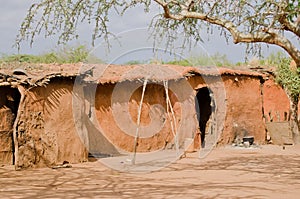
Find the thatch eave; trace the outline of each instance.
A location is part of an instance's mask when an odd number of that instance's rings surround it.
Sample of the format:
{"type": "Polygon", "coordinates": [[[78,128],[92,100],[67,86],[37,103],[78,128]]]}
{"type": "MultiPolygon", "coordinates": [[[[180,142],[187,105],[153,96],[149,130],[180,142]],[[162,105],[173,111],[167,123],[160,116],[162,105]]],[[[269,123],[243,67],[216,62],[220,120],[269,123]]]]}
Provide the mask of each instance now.
{"type": "MultiPolygon", "coordinates": [[[[138,81],[142,82],[147,79],[149,83],[160,83],[166,81],[177,81],[197,76],[209,77],[232,76],[244,76],[260,78],[264,78],[271,74],[269,73],[258,72],[251,70],[235,70],[226,68],[208,67],[186,67],[175,65],[155,65],[151,64],[145,65],[101,65],[86,64],[79,68],[74,67],[74,70],[62,71],[45,71],[42,73],[25,71],[27,75],[17,75],[0,72],[0,86],[8,86],[25,85],[31,87],[47,85],[52,78],[67,78],[71,79],[80,78],[80,82],[87,84],[91,83],[96,84],[114,84],[127,81],[138,81]]],[[[63,64],[60,68],[64,68],[63,64]]]]}

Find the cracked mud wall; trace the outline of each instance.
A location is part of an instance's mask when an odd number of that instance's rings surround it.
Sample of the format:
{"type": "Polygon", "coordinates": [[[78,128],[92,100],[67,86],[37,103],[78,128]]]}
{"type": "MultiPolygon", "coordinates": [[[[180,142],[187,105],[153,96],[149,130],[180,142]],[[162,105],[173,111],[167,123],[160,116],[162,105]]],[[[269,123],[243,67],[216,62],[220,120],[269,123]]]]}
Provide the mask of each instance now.
{"type": "MultiPolygon", "coordinates": [[[[134,147],[134,139],[137,126],[138,108],[140,103],[142,91],[142,84],[140,83],[126,81],[117,85],[113,84],[98,85],[95,102],[96,116],[103,135],[114,145],[121,150],[132,152],[134,147]]],[[[146,88],[141,115],[140,137],[138,140],[137,152],[144,152],[153,151],[161,149],[174,148],[174,138],[171,130],[170,119],[167,114],[166,96],[164,86],[159,84],[148,84],[146,88]]],[[[186,96],[186,99],[181,99],[184,103],[179,103],[177,96],[169,88],[169,95],[175,115],[179,133],[181,136],[181,143],[183,146],[183,137],[186,137],[187,132],[192,132],[189,128],[195,128],[195,126],[184,124],[192,120],[194,115],[182,115],[182,109],[188,106],[192,107],[190,96],[186,96]],[[189,127],[184,129],[179,126],[180,122],[182,126],[189,127]]],[[[180,89],[180,83],[177,82],[176,86],[180,89]]]]}
{"type": "Polygon", "coordinates": [[[199,103],[199,99],[196,98],[197,94],[200,90],[204,88],[208,88],[210,92],[210,105],[212,109],[212,113],[206,125],[205,133],[205,147],[209,148],[214,146],[222,134],[224,126],[224,122],[226,114],[227,105],[226,98],[226,91],[223,83],[219,77],[211,76],[195,76],[188,79],[189,84],[190,84],[194,91],[193,98],[194,96],[193,108],[190,112],[194,114],[194,119],[196,120],[197,128],[194,132],[196,136],[194,142],[194,150],[200,149],[200,145],[204,146],[201,142],[200,135],[200,129],[198,116],[196,111],[197,107],[197,100],[199,103]]]}
{"type": "Polygon", "coordinates": [[[18,122],[17,133],[18,158],[15,166],[22,167],[20,168],[50,166],[67,161],[71,163],[75,163],[87,161],[87,151],[80,139],[76,131],[73,117],[72,100],[73,81],[61,78],[59,79],[52,79],[47,87],[36,87],[29,90],[29,88],[25,94],[24,102],[20,109],[20,118],[18,122]]]}
{"type": "MultiPolygon", "coordinates": [[[[290,105],[289,99],[286,93],[282,87],[275,83],[275,79],[271,78],[264,83],[263,91],[264,93],[264,106],[266,122],[279,122],[288,121],[289,117],[289,113],[290,105]]],[[[298,120],[300,120],[300,114],[299,116],[300,110],[300,103],[299,101],[298,108],[298,112],[299,110],[298,116],[298,120]]]]}
{"type": "Polygon", "coordinates": [[[20,95],[17,89],[9,87],[10,86],[1,86],[0,89],[0,164],[4,164],[11,165],[14,163],[14,156],[13,135],[13,126],[16,116],[16,114],[20,98],[20,95]]]}
{"type": "Polygon", "coordinates": [[[216,125],[214,131],[216,131],[218,137],[218,145],[231,144],[237,137],[241,138],[245,136],[254,136],[255,142],[261,144],[265,142],[265,138],[266,132],[263,117],[263,100],[261,90],[261,86],[260,78],[251,76],[235,75],[222,75],[222,79],[218,79],[217,77],[205,77],[205,80],[199,77],[192,77],[189,81],[196,91],[204,87],[208,87],[212,92],[212,96],[215,103],[216,110],[215,111],[215,119],[216,125]]]}
{"type": "MultiPolygon", "coordinates": [[[[267,138],[268,142],[272,142],[272,143],[280,145],[285,144],[292,144],[294,143],[293,139],[293,135],[290,128],[290,102],[286,92],[282,87],[275,82],[273,76],[264,83],[263,89],[264,95],[263,94],[264,102],[264,116],[267,128],[267,138]]],[[[298,121],[300,121],[300,114],[299,116],[300,110],[300,101],[298,107],[298,121]]]]}
{"type": "Polygon", "coordinates": [[[236,138],[240,139],[244,136],[254,136],[255,143],[261,144],[265,143],[266,134],[265,125],[263,118],[263,98],[261,90],[261,86],[260,78],[256,77],[242,76],[222,76],[223,81],[226,89],[227,106],[227,110],[224,128],[221,138],[219,141],[220,144],[225,144],[232,143],[236,138]]]}
{"type": "MultiPolygon", "coordinates": [[[[142,84],[139,85],[135,82],[117,83],[126,87],[115,94],[116,84],[100,84],[97,88],[93,114],[88,108],[92,102],[88,99],[90,87],[86,86],[82,92],[82,106],[87,106],[86,111],[74,119],[74,112],[83,107],[79,104],[77,110],[72,105],[74,97],[78,95],[73,89],[74,80],[58,77],[52,79],[47,87],[36,87],[28,90],[25,95],[24,106],[20,107],[20,118],[17,131],[18,158],[17,167],[31,167],[50,166],[67,160],[72,163],[86,161],[88,152],[110,154],[118,154],[116,148],[127,151],[132,151],[136,126],[137,115],[142,91],[142,84]],[[88,137],[88,145],[85,145],[78,135],[78,130],[88,137]],[[79,121],[86,121],[83,126],[78,129],[79,121]],[[130,88],[135,88],[134,92],[130,93],[130,88]],[[93,122],[97,122],[99,126],[94,126],[93,122]]],[[[222,99],[217,102],[217,131],[221,133],[219,144],[230,144],[237,136],[253,135],[257,143],[265,143],[265,129],[262,110],[263,104],[260,79],[259,77],[223,75],[223,83],[213,77],[209,80],[213,88],[215,99],[222,99]],[[225,85],[226,97],[222,91],[221,83],[225,85]],[[223,119],[225,124],[220,123],[223,119]]],[[[138,152],[154,151],[160,149],[174,148],[174,138],[171,130],[170,119],[166,113],[166,97],[163,85],[148,83],[142,108],[140,138],[138,142],[138,152]]],[[[196,76],[188,79],[194,93],[187,92],[179,81],[170,83],[170,87],[176,88],[175,93],[169,90],[171,102],[180,134],[180,144],[184,145],[184,138],[194,136],[198,131],[197,126],[194,97],[197,89],[207,86],[202,79],[196,76]]],[[[8,113],[9,109],[0,109],[0,114],[6,115],[9,126],[13,126],[13,115],[8,113]]],[[[6,156],[11,160],[13,156],[6,156]]],[[[10,139],[7,135],[5,139],[10,139]]]]}

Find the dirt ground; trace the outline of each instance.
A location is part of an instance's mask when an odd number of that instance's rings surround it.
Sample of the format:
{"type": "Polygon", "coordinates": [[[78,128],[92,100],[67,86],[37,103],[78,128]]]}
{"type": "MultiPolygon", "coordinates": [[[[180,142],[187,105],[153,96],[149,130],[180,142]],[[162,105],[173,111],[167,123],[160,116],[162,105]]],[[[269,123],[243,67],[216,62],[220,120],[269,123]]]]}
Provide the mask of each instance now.
{"type": "Polygon", "coordinates": [[[19,171],[15,171],[13,166],[4,166],[0,167],[0,197],[3,198],[291,198],[299,198],[300,190],[300,147],[286,146],[284,150],[282,146],[273,146],[269,145],[256,149],[234,148],[230,146],[216,149],[203,159],[198,158],[198,153],[187,154],[187,157],[180,160],[159,171],[139,174],[123,173],[107,168],[97,161],[72,165],[72,168],[53,169],[49,168],[35,169],[19,171]]]}

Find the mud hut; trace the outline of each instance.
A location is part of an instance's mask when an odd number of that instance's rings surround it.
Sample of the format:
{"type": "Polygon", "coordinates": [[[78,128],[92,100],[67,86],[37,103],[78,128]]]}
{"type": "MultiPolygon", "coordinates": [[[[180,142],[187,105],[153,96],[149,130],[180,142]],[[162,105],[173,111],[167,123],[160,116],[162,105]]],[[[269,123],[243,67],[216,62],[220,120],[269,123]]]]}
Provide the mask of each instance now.
{"type": "Polygon", "coordinates": [[[269,98],[264,96],[265,81],[268,77],[264,74],[252,71],[233,70],[220,68],[202,68],[162,65],[119,66],[115,65],[78,65],[44,65],[40,72],[31,73],[22,71],[5,71],[0,74],[0,115],[2,119],[0,123],[0,164],[15,164],[17,168],[51,166],[66,161],[73,163],[88,161],[89,154],[95,157],[117,155],[125,151],[130,152],[136,151],[145,152],[168,149],[175,150],[186,148],[188,142],[189,150],[196,150],[200,148],[231,143],[237,138],[245,136],[254,136],[255,142],[261,144],[266,142],[266,131],[264,107],[269,98]]]}

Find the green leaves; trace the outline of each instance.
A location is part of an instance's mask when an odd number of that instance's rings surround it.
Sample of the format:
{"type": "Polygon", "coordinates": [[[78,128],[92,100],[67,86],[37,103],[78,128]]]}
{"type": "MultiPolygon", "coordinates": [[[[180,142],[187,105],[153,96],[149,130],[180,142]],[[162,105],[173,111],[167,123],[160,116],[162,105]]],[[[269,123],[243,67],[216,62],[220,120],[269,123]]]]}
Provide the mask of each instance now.
{"type": "MultiPolygon", "coordinates": [[[[22,54],[16,55],[4,56],[0,59],[0,63],[11,63],[15,62],[22,63],[47,63],[45,64],[54,63],[60,63],[58,64],[67,63],[77,63],[87,61],[88,58],[93,58],[95,57],[89,55],[89,49],[87,49],[84,45],[80,45],[77,47],[67,47],[63,48],[57,52],[51,52],[40,55],[34,55],[22,54]]],[[[99,62],[101,61],[99,60],[94,60],[99,62]]]]}
{"type": "Polygon", "coordinates": [[[54,35],[58,35],[58,44],[63,44],[79,37],[78,32],[78,26],[82,23],[93,25],[92,40],[93,43],[98,38],[104,38],[108,43],[108,36],[111,34],[108,28],[109,17],[112,12],[115,12],[120,15],[126,10],[138,4],[141,4],[145,6],[145,11],[147,11],[150,5],[151,0],[134,0],[130,1],[124,0],[39,0],[38,3],[33,3],[22,23],[16,39],[15,45],[19,48],[22,41],[29,41],[31,45],[32,45],[37,35],[44,34],[45,37],[49,37],[54,35]]]}
{"type": "Polygon", "coordinates": [[[296,18],[297,18],[299,14],[300,4],[300,0],[289,0],[289,1],[286,12],[288,13],[287,16],[288,20],[292,22],[294,22],[296,18]]]}
{"type": "Polygon", "coordinates": [[[295,99],[299,98],[300,92],[300,68],[291,69],[290,62],[291,60],[287,58],[283,58],[285,59],[282,59],[280,64],[277,69],[276,74],[276,81],[281,85],[288,91],[290,96],[294,99],[295,99]]]}
{"type": "Polygon", "coordinates": [[[254,54],[259,54],[261,49],[260,43],[273,44],[282,47],[298,63],[300,63],[299,54],[299,39],[300,31],[298,27],[291,23],[296,21],[299,16],[300,10],[300,0],[257,0],[253,1],[241,0],[228,0],[224,1],[216,0],[203,1],[197,0],[190,1],[182,0],[76,0],[40,0],[31,6],[21,26],[19,34],[16,40],[17,47],[20,47],[20,43],[25,40],[29,40],[32,44],[38,34],[44,34],[46,38],[55,34],[58,39],[58,43],[65,43],[79,37],[78,28],[81,23],[92,26],[91,32],[92,44],[99,38],[104,39],[110,48],[109,37],[113,35],[108,26],[109,24],[113,25],[110,20],[113,12],[121,17],[125,11],[130,12],[130,8],[140,5],[142,6],[141,12],[148,12],[152,1],[161,7],[157,12],[158,14],[153,18],[151,23],[152,35],[154,39],[154,45],[158,46],[163,43],[167,49],[172,51],[179,48],[174,48],[174,43],[178,41],[182,42],[181,49],[189,48],[202,41],[203,28],[207,29],[208,34],[213,33],[214,29],[212,24],[217,25],[220,29],[220,36],[226,38],[226,42],[232,36],[234,43],[248,43],[246,53],[250,52],[254,54]]]}

